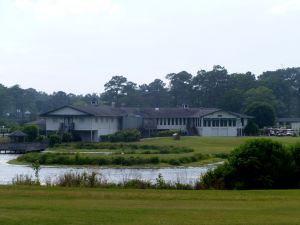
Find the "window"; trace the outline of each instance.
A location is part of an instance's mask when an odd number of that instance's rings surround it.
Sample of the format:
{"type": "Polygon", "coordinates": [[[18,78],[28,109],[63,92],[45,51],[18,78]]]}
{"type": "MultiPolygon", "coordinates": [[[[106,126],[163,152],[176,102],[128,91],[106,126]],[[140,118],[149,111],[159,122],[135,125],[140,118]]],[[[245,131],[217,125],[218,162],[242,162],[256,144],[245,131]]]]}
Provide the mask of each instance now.
{"type": "Polygon", "coordinates": [[[179,121],[179,125],[182,125],[182,118],[180,118],[179,121]]]}
{"type": "Polygon", "coordinates": [[[204,127],[211,127],[214,122],[215,121],[213,121],[210,119],[204,119],[203,124],[204,122],[204,127]]]}
{"type": "Polygon", "coordinates": [[[170,125],[171,124],[171,120],[172,119],[168,118],[168,124],[166,125],[170,125]]]}
{"type": "Polygon", "coordinates": [[[167,120],[168,119],[164,118],[164,125],[167,125],[167,120]]]}
{"type": "Polygon", "coordinates": [[[232,120],[233,124],[233,127],[236,127],[236,120],[234,119],[232,120]]]}
{"type": "Polygon", "coordinates": [[[178,125],[178,118],[175,119],[175,124],[178,125]]]}
{"type": "Polygon", "coordinates": [[[219,127],[220,126],[220,122],[219,119],[213,119],[212,122],[212,126],[215,127],[219,127]]]}
{"type": "Polygon", "coordinates": [[[171,125],[174,125],[175,123],[174,118],[172,118],[171,121],[172,121],[171,125]]]}

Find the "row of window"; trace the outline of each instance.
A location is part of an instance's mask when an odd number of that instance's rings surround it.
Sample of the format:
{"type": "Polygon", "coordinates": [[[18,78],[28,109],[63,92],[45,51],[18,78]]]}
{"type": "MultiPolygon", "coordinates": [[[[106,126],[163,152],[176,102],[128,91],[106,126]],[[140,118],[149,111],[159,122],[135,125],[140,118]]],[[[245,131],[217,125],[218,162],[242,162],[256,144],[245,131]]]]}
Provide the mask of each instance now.
{"type": "Polygon", "coordinates": [[[199,126],[201,126],[201,119],[199,118],[193,118],[189,119],[185,118],[159,118],[161,119],[157,119],[157,124],[160,125],[188,125],[186,124],[190,123],[190,125],[199,126]]]}
{"type": "MultiPolygon", "coordinates": [[[[191,119],[183,118],[159,118],[161,119],[157,119],[157,124],[162,126],[171,125],[187,125],[189,124],[191,126],[201,127],[202,125],[202,120],[199,118],[189,118],[191,119]]],[[[203,122],[203,126],[206,127],[236,127],[236,119],[229,119],[224,118],[220,119],[204,119],[203,122]]]]}
{"type": "Polygon", "coordinates": [[[203,126],[206,127],[236,127],[236,119],[228,119],[222,118],[224,119],[204,119],[203,122],[203,126]]]}
{"type": "MultiPolygon", "coordinates": [[[[106,122],[109,123],[107,122],[112,122],[115,120],[112,118],[96,118],[95,121],[98,122],[106,122]]],[[[81,117],[79,118],[79,122],[83,123],[83,121],[84,123],[86,118],[82,117],[81,117]]],[[[52,121],[55,123],[59,121],[61,121],[57,118],[52,118],[52,121]]],[[[65,123],[69,123],[73,122],[73,118],[72,120],[67,120],[65,119],[64,121],[65,123]]],[[[90,121],[90,119],[87,120],[90,121]]]]}

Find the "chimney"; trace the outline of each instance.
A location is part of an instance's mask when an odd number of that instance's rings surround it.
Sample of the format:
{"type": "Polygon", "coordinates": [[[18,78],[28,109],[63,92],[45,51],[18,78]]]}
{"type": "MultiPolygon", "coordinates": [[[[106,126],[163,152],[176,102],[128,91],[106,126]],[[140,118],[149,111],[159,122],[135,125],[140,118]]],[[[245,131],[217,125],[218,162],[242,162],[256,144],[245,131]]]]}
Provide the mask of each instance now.
{"type": "Polygon", "coordinates": [[[91,104],[91,105],[96,106],[98,105],[98,103],[97,99],[92,99],[91,104]]]}

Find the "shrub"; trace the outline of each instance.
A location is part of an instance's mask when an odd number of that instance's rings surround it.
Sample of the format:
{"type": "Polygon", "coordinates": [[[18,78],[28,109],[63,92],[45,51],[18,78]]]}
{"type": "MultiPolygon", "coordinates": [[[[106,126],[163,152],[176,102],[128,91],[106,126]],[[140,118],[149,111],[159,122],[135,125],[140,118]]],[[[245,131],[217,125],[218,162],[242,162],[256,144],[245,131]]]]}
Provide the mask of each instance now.
{"type": "Polygon", "coordinates": [[[42,135],[39,135],[36,139],[37,142],[43,142],[47,140],[46,136],[42,135]]]}
{"type": "Polygon", "coordinates": [[[62,136],[62,142],[63,142],[67,143],[72,141],[73,139],[73,138],[72,134],[67,132],[68,133],[64,133],[62,136]]]}
{"type": "Polygon", "coordinates": [[[56,181],[56,185],[66,187],[93,187],[102,186],[106,184],[107,183],[105,179],[99,174],[95,172],[89,173],[84,172],[82,173],[76,173],[70,172],[59,176],[58,180],[56,181]]]}
{"type": "Polygon", "coordinates": [[[246,127],[245,128],[245,134],[248,136],[257,136],[259,133],[259,128],[257,124],[253,121],[250,120],[246,127]]]}
{"type": "Polygon", "coordinates": [[[230,189],[259,189],[282,188],[292,188],[296,187],[298,180],[296,176],[297,168],[294,158],[291,152],[280,143],[278,142],[267,139],[256,139],[248,141],[234,150],[229,156],[228,163],[221,165],[217,168],[208,172],[202,177],[201,186],[205,188],[230,189]]]}
{"type": "Polygon", "coordinates": [[[38,128],[34,125],[27,125],[23,127],[22,131],[28,135],[27,137],[29,142],[32,142],[36,140],[38,136],[38,128]]]}
{"type": "Polygon", "coordinates": [[[36,180],[33,179],[32,176],[26,175],[16,175],[12,180],[12,184],[15,185],[30,185],[28,186],[35,185],[40,185],[40,183],[37,183],[36,180]]]}
{"type": "Polygon", "coordinates": [[[110,135],[104,135],[100,136],[101,141],[119,142],[132,142],[139,141],[141,137],[141,134],[138,130],[134,129],[125,129],[123,130],[122,130],[110,135]]]}
{"type": "Polygon", "coordinates": [[[152,188],[153,185],[152,185],[150,181],[146,181],[138,179],[132,179],[130,180],[125,180],[120,186],[124,188],[128,188],[143,189],[147,189],[152,188]]]}
{"type": "Polygon", "coordinates": [[[157,132],[156,136],[161,137],[170,137],[175,133],[176,133],[180,134],[180,130],[176,129],[172,130],[166,130],[157,132]]]}
{"type": "Polygon", "coordinates": [[[57,144],[61,143],[61,139],[59,135],[55,134],[53,134],[49,136],[49,146],[52,147],[56,144],[57,144]]]}
{"type": "Polygon", "coordinates": [[[296,144],[290,146],[291,153],[293,154],[294,159],[297,166],[297,171],[299,179],[299,183],[300,181],[300,143],[296,143],[296,144]]]}

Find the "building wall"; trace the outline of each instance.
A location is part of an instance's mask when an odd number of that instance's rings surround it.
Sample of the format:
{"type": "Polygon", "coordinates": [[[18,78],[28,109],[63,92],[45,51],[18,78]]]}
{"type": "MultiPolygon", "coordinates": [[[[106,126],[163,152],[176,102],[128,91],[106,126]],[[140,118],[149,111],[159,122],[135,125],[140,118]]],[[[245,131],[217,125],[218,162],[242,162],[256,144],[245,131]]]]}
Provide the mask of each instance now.
{"type": "MultiPolygon", "coordinates": [[[[156,119],[155,124],[157,124],[157,129],[159,130],[178,129],[187,132],[188,119],[190,122],[192,127],[196,127],[200,136],[236,136],[243,135],[242,132],[243,128],[247,125],[247,119],[243,119],[243,124],[242,120],[234,115],[224,111],[220,111],[203,117],[204,118],[162,118],[156,119]],[[203,122],[208,119],[209,121],[215,120],[222,121],[222,126],[220,122],[212,126],[208,126],[203,122]],[[229,125],[229,122],[224,123],[224,120],[229,121],[235,121],[234,126],[233,124],[229,125]]],[[[50,114],[50,116],[46,118],[46,123],[47,131],[58,131],[62,122],[63,124],[66,118],[70,118],[71,122],[73,122],[75,131],[82,131],[83,133],[84,139],[91,139],[91,135],[87,131],[94,131],[92,139],[97,140],[100,135],[105,135],[114,133],[119,130],[119,117],[93,117],[71,108],[66,107],[50,114]]],[[[142,118],[130,117],[125,117],[123,120],[123,128],[138,128],[142,123],[142,118]]],[[[300,123],[296,123],[295,126],[300,131],[300,123]]]]}
{"type": "MultiPolygon", "coordinates": [[[[228,113],[224,111],[220,111],[200,118],[189,118],[192,122],[192,127],[196,127],[200,136],[239,136],[243,135],[242,131],[247,124],[247,119],[241,119],[232,114],[228,113]],[[204,119],[215,120],[219,120],[218,125],[214,126],[204,126],[204,119]],[[225,120],[226,124],[221,125],[220,120],[225,120]],[[229,124],[229,120],[231,120],[230,125],[229,124]]],[[[179,129],[183,131],[187,131],[187,118],[180,118],[180,122],[178,118],[162,118],[157,120],[158,124],[157,129],[160,130],[175,129],[179,129]]]]}
{"type": "Polygon", "coordinates": [[[292,122],[291,125],[291,129],[296,130],[300,130],[300,122],[292,122]]]}
{"type": "MultiPolygon", "coordinates": [[[[73,118],[73,122],[75,126],[75,131],[97,131],[99,136],[102,135],[110,134],[114,133],[118,131],[118,118],[116,117],[97,117],[79,116],[75,116],[71,118],[73,118]]],[[[47,131],[58,131],[61,123],[64,123],[64,117],[54,116],[56,117],[47,117],[46,119],[46,123],[47,131]]]]}
{"type": "Polygon", "coordinates": [[[202,136],[238,136],[243,135],[242,131],[247,124],[247,119],[241,119],[232,114],[228,113],[224,111],[220,111],[203,117],[202,120],[202,127],[198,129],[199,135],[202,136]],[[210,126],[203,126],[205,125],[204,120],[206,119],[215,120],[219,120],[219,122],[214,127],[211,123],[210,126]],[[221,125],[221,120],[225,120],[226,124],[221,125]],[[228,121],[230,120],[231,122],[228,121]]]}

